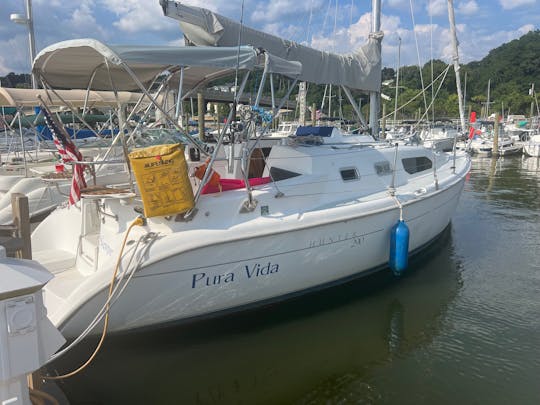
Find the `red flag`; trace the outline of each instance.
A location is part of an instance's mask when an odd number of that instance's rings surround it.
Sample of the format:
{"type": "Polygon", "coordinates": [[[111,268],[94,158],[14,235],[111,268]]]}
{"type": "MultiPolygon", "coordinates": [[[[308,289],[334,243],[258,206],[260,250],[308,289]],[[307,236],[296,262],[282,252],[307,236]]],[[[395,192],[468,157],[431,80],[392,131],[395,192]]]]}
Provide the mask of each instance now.
{"type": "Polygon", "coordinates": [[[471,139],[474,137],[475,133],[475,129],[473,125],[476,121],[476,112],[472,111],[470,115],[470,119],[469,123],[471,124],[470,129],[469,135],[469,139],[471,139]]]}
{"type": "MultiPolygon", "coordinates": [[[[54,143],[64,163],[71,162],[79,162],[83,160],[83,156],[72,141],[69,135],[62,124],[54,117],[46,106],[42,105],[41,107],[46,125],[50,128],[54,143]]],[[[73,164],[73,173],[71,189],[69,199],[69,203],[73,205],[80,199],[81,189],[86,187],[86,183],[84,177],[84,172],[85,166],[80,164],[73,164]]]]}

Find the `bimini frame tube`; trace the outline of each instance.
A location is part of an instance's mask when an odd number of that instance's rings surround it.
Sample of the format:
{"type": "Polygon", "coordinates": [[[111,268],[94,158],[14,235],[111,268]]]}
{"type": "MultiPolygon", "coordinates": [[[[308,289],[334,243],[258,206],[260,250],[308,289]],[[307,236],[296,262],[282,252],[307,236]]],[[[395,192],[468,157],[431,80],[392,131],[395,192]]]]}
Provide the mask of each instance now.
{"type": "Polygon", "coordinates": [[[201,148],[199,143],[190,135],[188,131],[184,131],[165,110],[149,92],[141,82],[133,71],[126,62],[122,61],[121,65],[130,76],[135,83],[158,110],[163,113],[165,118],[169,120],[176,129],[181,132],[189,139],[191,143],[203,153],[206,152],[201,148]]]}
{"type": "Polygon", "coordinates": [[[179,116],[183,116],[182,97],[183,86],[184,76],[184,69],[186,69],[182,66],[180,70],[180,76],[177,94],[177,103],[176,107],[175,118],[178,123],[179,116]]]}

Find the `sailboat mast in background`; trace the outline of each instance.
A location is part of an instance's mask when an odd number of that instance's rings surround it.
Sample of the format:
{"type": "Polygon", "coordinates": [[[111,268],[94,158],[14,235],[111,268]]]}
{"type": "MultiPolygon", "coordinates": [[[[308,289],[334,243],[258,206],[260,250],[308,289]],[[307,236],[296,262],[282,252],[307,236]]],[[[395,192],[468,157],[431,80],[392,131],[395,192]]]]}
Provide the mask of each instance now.
{"type": "MultiPolygon", "coordinates": [[[[376,139],[379,135],[379,127],[378,120],[379,116],[380,92],[380,88],[376,91],[370,91],[370,115],[369,124],[371,129],[371,133],[376,139]]],[[[380,35],[381,21],[380,15],[381,13],[381,0],[372,0],[372,30],[371,35],[380,35]]],[[[381,56],[381,41],[377,41],[378,52],[381,56]]],[[[381,75],[381,72],[378,73],[381,75]]]]}
{"type": "Polygon", "coordinates": [[[461,132],[464,133],[466,128],[463,101],[462,90],[460,76],[459,53],[458,46],[458,42],[455,25],[455,20],[454,11],[453,0],[448,0],[448,10],[449,20],[453,50],[453,60],[456,79],[456,85],[457,89],[459,110],[461,127],[461,132]]]}

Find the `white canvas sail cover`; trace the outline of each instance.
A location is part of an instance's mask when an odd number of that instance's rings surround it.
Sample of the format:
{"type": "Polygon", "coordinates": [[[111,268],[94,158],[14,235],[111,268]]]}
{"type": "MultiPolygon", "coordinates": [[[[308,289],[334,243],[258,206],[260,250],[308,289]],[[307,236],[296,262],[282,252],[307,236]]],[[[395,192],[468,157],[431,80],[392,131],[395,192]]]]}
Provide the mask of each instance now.
{"type": "Polygon", "coordinates": [[[60,88],[81,89],[106,90],[134,90],[139,87],[125,69],[125,65],[131,69],[144,86],[148,87],[156,76],[167,70],[172,71],[177,70],[181,67],[186,67],[184,74],[184,90],[187,91],[207,81],[234,73],[237,67],[241,70],[252,70],[265,63],[273,72],[295,77],[302,71],[300,63],[281,59],[258,50],[250,46],[234,47],[203,47],[107,45],[93,39],[78,39],[56,43],[42,50],[36,57],[33,64],[33,72],[41,76],[53,87],[60,88]]]}
{"type": "Polygon", "coordinates": [[[241,27],[239,23],[206,9],[184,5],[172,0],[159,0],[165,15],[178,20],[187,42],[199,46],[233,46],[238,45],[239,33],[242,28],[241,43],[263,48],[272,54],[288,60],[296,60],[302,62],[302,72],[298,78],[300,80],[320,84],[343,85],[353,89],[359,89],[369,91],[379,91],[381,82],[381,66],[380,43],[382,35],[375,35],[369,39],[367,43],[353,53],[345,55],[340,55],[318,50],[259,31],[245,26],[241,27]]]}

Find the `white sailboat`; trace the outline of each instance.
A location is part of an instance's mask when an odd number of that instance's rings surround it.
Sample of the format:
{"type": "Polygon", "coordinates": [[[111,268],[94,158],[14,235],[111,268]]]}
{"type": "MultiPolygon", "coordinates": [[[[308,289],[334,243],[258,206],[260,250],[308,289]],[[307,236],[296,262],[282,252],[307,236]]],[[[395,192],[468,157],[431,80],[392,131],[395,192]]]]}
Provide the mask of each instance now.
{"type": "MultiPolygon", "coordinates": [[[[139,192],[84,196],[77,207],[56,209],[33,233],[33,256],[56,275],[45,288],[44,299],[51,319],[68,338],[98,332],[94,327],[108,314],[108,329],[115,332],[151,327],[203,316],[210,316],[282,299],[339,283],[386,267],[390,256],[392,228],[403,219],[410,229],[409,243],[404,248],[405,259],[431,242],[446,228],[456,208],[471,162],[465,153],[441,153],[419,146],[396,146],[373,142],[346,143],[317,141],[298,135],[291,142],[273,146],[265,163],[259,185],[212,193],[202,191],[210,176],[208,170],[195,194],[195,207],[186,213],[140,218],[143,205],[139,192]]],[[[101,87],[111,82],[110,75],[118,89],[128,90],[136,86],[148,87],[163,71],[183,73],[182,94],[195,90],[207,79],[239,70],[250,73],[264,56],[265,75],[273,72],[304,81],[304,65],[257,52],[251,47],[198,47],[170,48],[109,47],[96,41],[80,40],[56,44],[43,50],[34,62],[34,72],[51,85],[90,86],[101,87]],[[62,59],[75,55],[82,56],[75,75],[63,70],[62,59]],[[202,72],[189,65],[207,65],[204,77],[189,81],[188,73],[202,72]]],[[[366,67],[331,57],[322,79],[356,89],[355,83],[369,83],[368,90],[379,87],[381,79],[371,72],[371,66],[380,66],[380,60],[366,67]]],[[[244,185],[252,182],[247,177],[251,148],[244,142],[233,146],[242,152],[228,154],[229,162],[243,174],[244,185]]],[[[229,123],[228,119],[209,163],[211,168],[229,123]]],[[[319,133],[319,139],[333,136],[319,133]]]]}
{"type": "Polygon", "coordinates": [[[447,124],[442,123],[440,124],[436,123],[434,125],[422,130],[420,136],[423,142],[424,146],[442,151],[452,151],[456,140],[460,135],[457,129],[447,124]]]}
{"type": "Polygon", "coordinates": [[[523,152],[529,156],[536,157],[540,157],[540,134],[535,134],[537,135],[532,135],[529,139],[529,140],[523,143],[523,152]]]}

